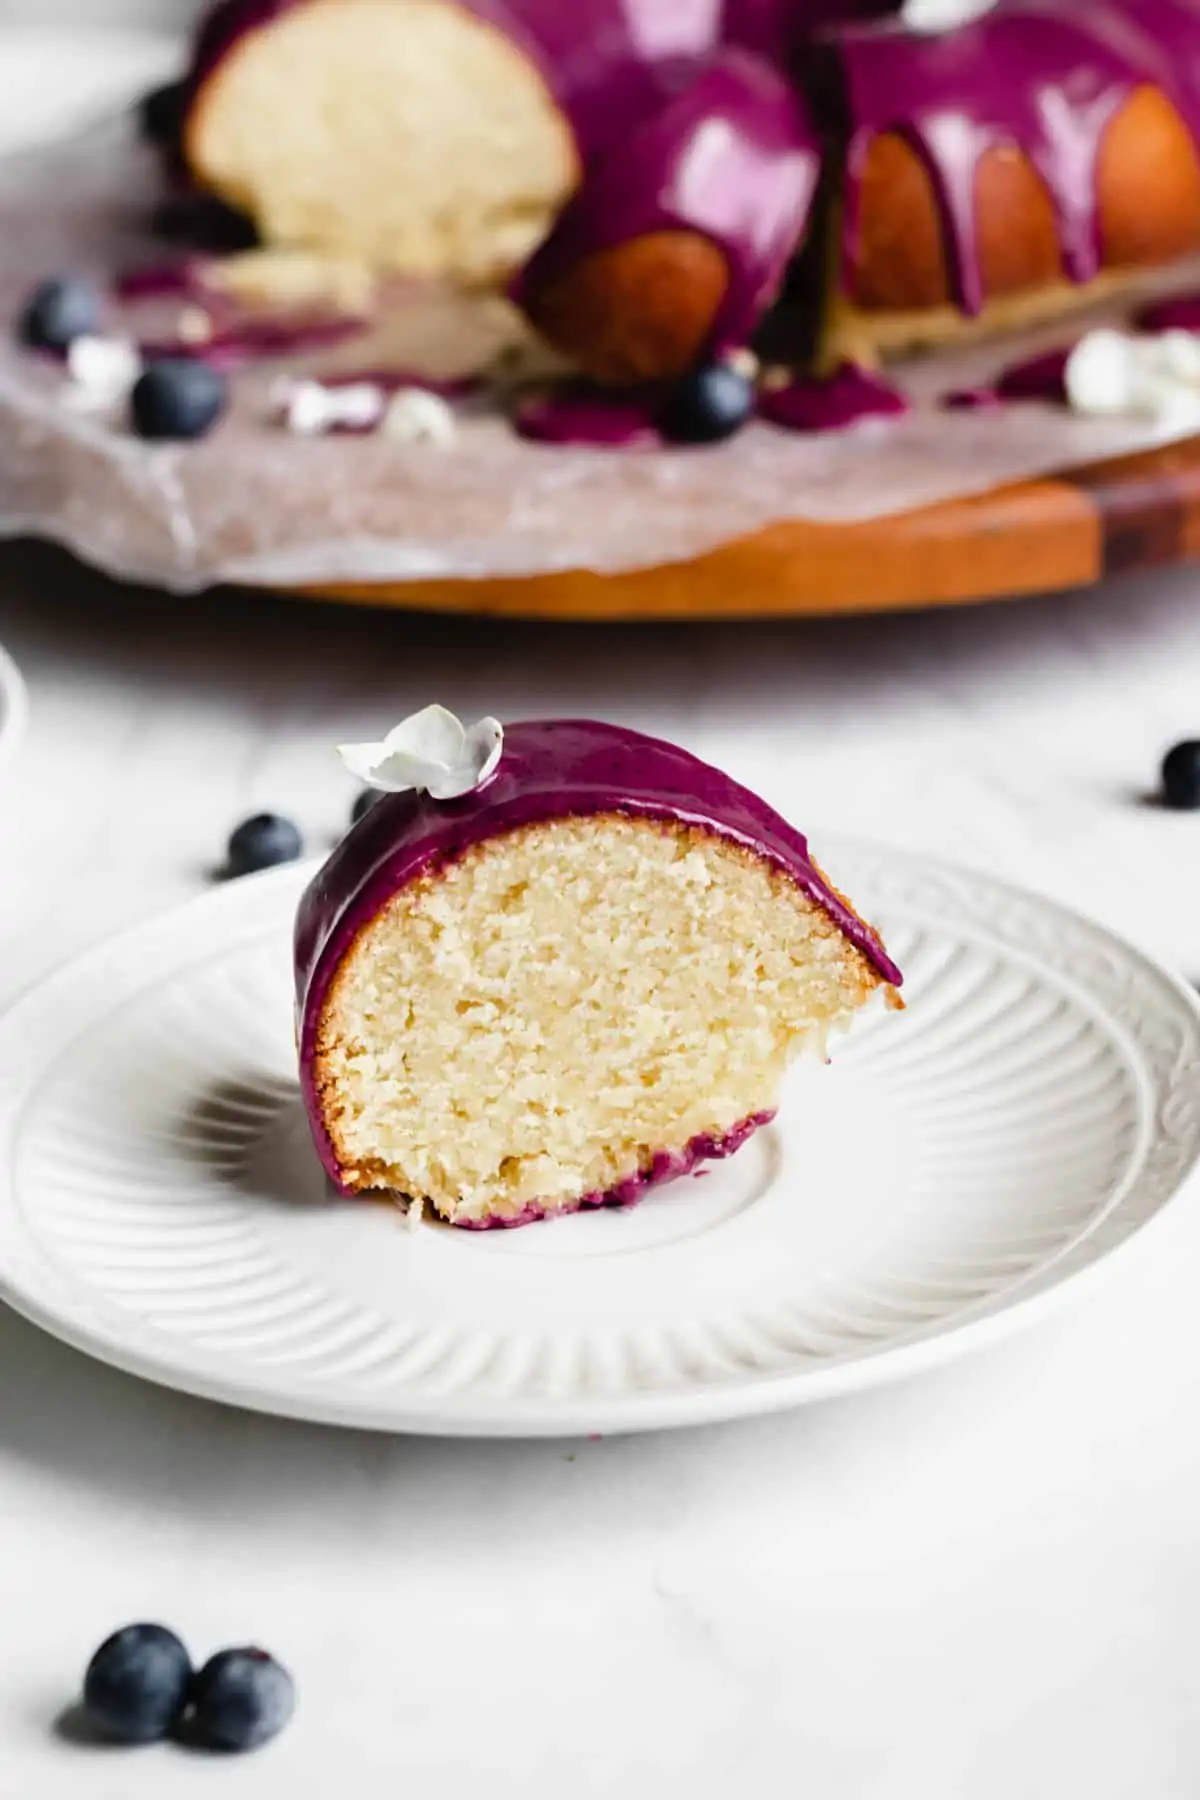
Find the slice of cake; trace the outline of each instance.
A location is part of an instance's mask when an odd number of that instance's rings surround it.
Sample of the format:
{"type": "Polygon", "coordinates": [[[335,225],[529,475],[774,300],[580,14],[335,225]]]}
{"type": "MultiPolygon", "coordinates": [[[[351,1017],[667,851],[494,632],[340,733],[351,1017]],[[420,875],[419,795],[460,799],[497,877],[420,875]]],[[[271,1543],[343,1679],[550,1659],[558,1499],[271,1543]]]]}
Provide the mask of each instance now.
{"type": "Polygon", "coordinates": [[[357,774],[388,792],[355,827],[314,880],[300,904],[295,951],[301,1078],[318,1152],[342,1193],[388,1192],[425,1204],[457,1226],[513,1225],[586,1206],[634,1201],[648,1185],[733,1151],[775,1111],[785,1066],[806,1046],[817,1050],[879,988],[894,1002],[901,977],[876,934],[826,881],[801,834],[747,790],[680,749],[629,730],[582,720],[500,725],[487,719],[466,733],[453,716],[433,707],[400,725],[382,744],[350,747],[342,753],[357,774]]]}

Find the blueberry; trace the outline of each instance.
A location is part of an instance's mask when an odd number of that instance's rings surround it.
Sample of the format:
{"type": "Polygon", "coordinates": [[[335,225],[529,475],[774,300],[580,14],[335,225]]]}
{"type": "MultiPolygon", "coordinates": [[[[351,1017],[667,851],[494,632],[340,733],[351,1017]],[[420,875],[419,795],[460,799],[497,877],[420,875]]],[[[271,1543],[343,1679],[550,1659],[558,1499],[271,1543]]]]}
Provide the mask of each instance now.
{"type": "Polygon", "coordinates": [[[180,80],[157,88],[144,95],[138,107],[138,121],[142,137],[148,142],[167,151],[177,151],[181,143],[188,99],[188,84],[180,80]]]}
{"type": "Polygon", "coordinates": [[[231,1751],[245,1751],[257,1748],[280,1733],[291,1719],[295,1705],[295,1688],[291,1675],[264,1650],[250,1647],[224,1650],[213,1656],[194,1678],[191,1690],[192,1711],[189,1722],[190,1740],[203,1747],[231,1751]]]}
{"type": "Polygon", "coordinates": [[[1164,804],[1172,809],[1187,810],[1200,809],[1200,740],[1185,740],[1175,745],[1166,755],[1161,765],[1161,791],[1164,804]]]}
{"type": "Polygon", "coordinates": [[[368,787],[363,789],[355,799],[351,812],[351,824],[356,825],[361,822],[384,795],[379,791],[368,787]]]}
{"type": "Polygon", "coordinates": [[[85,1674],[82,1703],[89,1720],[106,1736],[120,1743],[143,1743],[161,1739],[176,1725],[187,1703],[192,1675],[190,1659],[181,1641],[171,1631],[155,1624],[133,1624],[110,1636],[94,1655],[85,1674]]]}
{"type": "Polygon", "coordinates": [[[80,278],[66,277],[44,281],[28,299],[19,322],[18,335],[22,342],[35,348],[63,351],[78,337],[98,334],[102,330],[103,310],[101,295],[92,284],[80,278]]]}
{"type": "Polygon", "coordinates": [[[223,374],[198,358],[171,357],[151,363],[136,382],[131,397],[132,428],[143,438],[154,440],[190,440],[202,437],[211,429],[223,412],[227,403],[228,385],[223,374]]]}
{"type": "Polygon", "coordinates": [[[295,861],[301,856],[303,849],[301,834],[295,824],[285,817],[266,813],[250,817],[238,826],[229,838],[226,868],[230,876],[241,876],[295,861]]]}
{"type": "Polygon", "coordinates": [[[748,421],[754,409],[755,389],[751,379],[726,363],[715,363],[693,369],[677,383],[661,409],[657,422],[665,437],[677,443],[692,444],[716,442],[730,437],[748,421]]]}

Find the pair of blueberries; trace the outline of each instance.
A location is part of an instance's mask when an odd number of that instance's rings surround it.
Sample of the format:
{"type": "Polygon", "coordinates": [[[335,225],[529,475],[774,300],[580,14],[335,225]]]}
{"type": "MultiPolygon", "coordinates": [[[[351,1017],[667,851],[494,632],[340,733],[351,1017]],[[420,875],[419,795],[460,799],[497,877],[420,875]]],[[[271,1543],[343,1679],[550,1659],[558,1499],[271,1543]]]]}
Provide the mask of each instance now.
{"type": "Polygon", "coordinates": [[[167,1628],[154,1624],[133,1624],[114,1633],[95,1653],[85,1675],[82,1702],[89,1723],[106,1738],[122,1744],[144,1744],[173,1735],[201,1748],[233,1752],[255,1749],[276,1736],[288,1723],[294,1710],[295,1690],[291,1675],[265,1651],[255,1648],[232,1648],[217,1653],[196,1672],[183,1642],[167,1628]]]}

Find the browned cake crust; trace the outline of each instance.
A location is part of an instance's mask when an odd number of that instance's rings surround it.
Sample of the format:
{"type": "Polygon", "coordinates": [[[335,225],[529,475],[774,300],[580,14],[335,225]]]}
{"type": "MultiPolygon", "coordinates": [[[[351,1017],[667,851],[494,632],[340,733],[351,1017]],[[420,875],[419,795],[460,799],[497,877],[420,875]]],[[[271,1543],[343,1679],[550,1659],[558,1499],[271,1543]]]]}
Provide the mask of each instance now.
{"type": "MultiPolygon", "coordinates": [[[[985,308],[977,327],[986,330],[1070,309],[1124,273],[1169,264],[1200,247],[1200,164],[1188,129],[1170,102],[1154,87],[1138,88],[1114,116],[1100,147],[1097,178],[1103,271],[1100,284],[1071,285],[1066,279],[1053,207],[1044,183],[1024,153],[1014,147],[995,148],[980,158],[975,195],[979,263],[985,308]]],[[[857,256],[848,285],[848,310],[859,316],[855,350],[873,337],[882,349],[958,335],[952,321],[957,312],[945,240],[933,184],[917,153],[898,136],[884,132],[870,146],[862,178],[857,256]]],[[[963,318],[964,331],[976,329],[976,322],[963,318]]]]}
{"type": "Polygon", "coordinates": [[[586,257],[555,282],[527,299],[529,317],[545,339],[597,380],[619,385],[679,377],[698,360],[709,338],[728,283],[728,267],[719,247],[697,232],[675,229],[649,233],[586,257]]]}

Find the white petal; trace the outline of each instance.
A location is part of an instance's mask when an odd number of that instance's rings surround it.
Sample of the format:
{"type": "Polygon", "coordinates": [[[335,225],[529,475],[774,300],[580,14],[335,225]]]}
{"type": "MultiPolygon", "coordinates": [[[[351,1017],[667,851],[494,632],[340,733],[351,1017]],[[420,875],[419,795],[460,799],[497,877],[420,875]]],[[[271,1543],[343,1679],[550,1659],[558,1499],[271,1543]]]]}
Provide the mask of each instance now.
{"type": "Polygon", "coordinates": [[[371,383],[354,383],[325,390],[331,418],[336,423],[351,427],[370,428],[377,424],[383,413],[386,397],[378,385],[371,383]]]}
{"type": "Polygon", "coordinates": [[[326,431],[333,421],[327,392],[318,382],[300,381],[293,385],[287,398],[285,407],[287,428],[296,435],[318,435],[326,431]]]}
{"type": "Polygon", "coordinates": [[[373,775],[376,768],[387,759],[386,745],[380,742],[364,742],[355,744],[344,744],[337,747],[337,752],[347,769],[362,782],[373,784],[373,775]]]}
{"type": "Polygon", "coordinates": [[[1179,382],[1191,386],[1200,385],[1200,337],[1191,332],[1175,329],[1162,332],[1158,341],[1160,366],[1164,372],[1179,382]]]}
{"type": "Polygon", "coordinates": [[[142,361],[136,345],[127,339],[85,335],[74,340],[67,350],[67,367],[72,380],[87,398],[96,405],[112,404],[126,398],[141,373],[142,361]]]}
{"type": "Polygon", "coordinates": [[[394,751],[386,756],[376,767],[372,780],[374,785],[383,787],[388,791],[405,791],[411,789],[428,792],[435,797],[443,797],[438,790],[447,777],[447,766],[407,751],[394,751]]]}
{"type": "Polygon", "coordinates": [[[384,435],[398,442],[430,442],[446,447],[454,443],[456,435],[455,419],[451,408],[441,396],[418,388],[401,388],[395,393],[382,412],[380,429],[384,435]]]}
{"type": "Polygon", "coordinates": [[[448,766],[461,762],[465,752],[466,734],[459,719],[447,709],[435,704],[405,719],[390,732],[385,741],[389,753],[407,752],[430,763],[448,766]]]}
{"type": "Polygon", "coordinates": [[[475,785],[480,785],[489,778],[499,763],[503,749],[503,727],[499,720],[491,716],[486,716],[470,728],[466,735],[468,752],[475,769],[475,785]]]}
{"type": "Polygon", "coordinates": [[[1064,383],[1068,402],[1075,411],[1092,416],[1116,415],[1137,410],[1139,378],[1138,353],[1133,340],[1123,333],[1108,329],[1098,329],[1084,334],[1068,356],[1064,373],[1064,383]]]}
{"type": "Polygon", "coordinates": [[[472,792],[493,773],[502,755],[503,729],[499,721],[486,716],[466,731],[459,720],[447,710],[435,704],[399,723],[384,741],[338,746],[344,764],[359,780],[382,792],[426,791],[433,799],[449,800],[472,792]]]}

